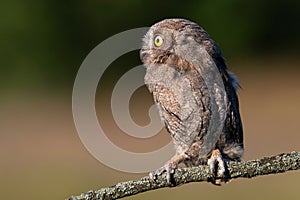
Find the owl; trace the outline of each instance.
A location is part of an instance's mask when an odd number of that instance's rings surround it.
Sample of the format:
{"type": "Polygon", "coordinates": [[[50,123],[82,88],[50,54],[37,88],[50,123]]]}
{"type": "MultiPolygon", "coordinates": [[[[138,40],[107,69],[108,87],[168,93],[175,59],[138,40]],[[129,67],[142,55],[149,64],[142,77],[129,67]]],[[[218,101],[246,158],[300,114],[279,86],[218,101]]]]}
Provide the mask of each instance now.
{"type": "Polygon", "coordinates": [[[152,180],[162,173],[166,172],[167,182],[171,184],[173,174],[181,163],[189,167],[208,163],[212,177],[221,179],[225,176],[226,166],[226,161],[233,160],[240,160],[244,151],[242,122],[240,117],[237,93],[239,86],[237,78],[231,73],[227,69],[225,61],[221,51],[217,45],[210,37],[204,29],[195,23],[185,19],[166,19],[153,25],[148,31],[143,39],[143,43],[140,53],[140,58],[146,68],[145,83],[152,94],[155,102],[158,108],[161,119],[172,139],[176,153],[165,165],[149,174],[152,180]]]}

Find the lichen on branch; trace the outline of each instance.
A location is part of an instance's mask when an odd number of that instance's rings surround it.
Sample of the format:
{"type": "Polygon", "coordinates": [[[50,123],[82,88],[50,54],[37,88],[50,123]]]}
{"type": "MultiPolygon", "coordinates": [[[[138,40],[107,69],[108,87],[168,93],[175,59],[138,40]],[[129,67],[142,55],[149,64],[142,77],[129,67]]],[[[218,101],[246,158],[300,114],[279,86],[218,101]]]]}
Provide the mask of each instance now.
{"type": "MultiPolygon", "coordinates": [[[[232,179],[241,178],[249,178],[271,174],[276,174],[281,173],[292,170],[296,170],[300,169],[300,152],[293,152],[287,153],[283,153],[278,155],[255,160],[235,162],[233,161],[227,163],[228,174],[228,178],[232,179]]],[[[118,199],[123,197],[130,196],[140,193],[165,187],[171,186],[167,183],[165,173],[156,178],[155,182],[151,181],[149,176],[144,177],[138,180],[133,180],[125,182],[120,182],[113,186],[96,190],[92,190],[82,194],[78,196],[73,196],[68,199],[71,200],[103,200],[118,199]]],[[[189,168],[181,168],[177,169],[174,175],[174,179],[175,185],[172,186],[177,186],[191,182],[204,182],[202,181],[210,182],[212,181],[212,177],[208,166],[202,164],[201,166],[189,168]]]]}

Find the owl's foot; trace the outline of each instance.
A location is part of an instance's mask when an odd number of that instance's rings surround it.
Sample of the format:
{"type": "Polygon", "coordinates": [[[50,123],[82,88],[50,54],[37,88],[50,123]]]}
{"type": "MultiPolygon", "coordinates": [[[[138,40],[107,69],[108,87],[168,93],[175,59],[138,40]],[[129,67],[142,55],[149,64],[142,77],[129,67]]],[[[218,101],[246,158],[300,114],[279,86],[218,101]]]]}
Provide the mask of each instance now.
{"type": "Polygon", "coordinates": [[[176,167],[177,169],[177,164],[175,163],[169,162],[165,164],[165,165],[158,169],[154,171],[149,173],[149,178],[150,176],[151,181],[155,181],[157,178],[157,176],[159,176],[165,172],[166,172],[166,179],[168,184],[171,185],[173,184],[171,183],[175,181],[171,180],[173,179],[173,175],[175,172],[176,167]]]}
{"type": "Polygon", "coordinates": [[[222,181],[226,182],[229,180],[226,180],[225,175],[226,169],[227,171],[225,160],[223,159],[221,154],[219,150],[217,149],[216,149],[212,151],[212,154],[210,158],[207,163],[209,165],[210,171],[210,172],[214,178],[213,183],[217,185],[220,185],[222,181]]]}
{"type": "Polygon", "coordinates": [[[166,180],[169,185],[174,185],[174,181],[173,176],[175,172],[175,171],[178,167],[178,164],[186,158],[187,158],[187,155],[185,154],[179,154],[181,155],[176,155],[172,157],[170,161],[168,161],[165,165],[158,169],[154,171],[149,173],[149,178],[150,176],[151,181],[156,181],[157,177],[158,176],[159,176],[165,172],[166,172],[166,180]]]}

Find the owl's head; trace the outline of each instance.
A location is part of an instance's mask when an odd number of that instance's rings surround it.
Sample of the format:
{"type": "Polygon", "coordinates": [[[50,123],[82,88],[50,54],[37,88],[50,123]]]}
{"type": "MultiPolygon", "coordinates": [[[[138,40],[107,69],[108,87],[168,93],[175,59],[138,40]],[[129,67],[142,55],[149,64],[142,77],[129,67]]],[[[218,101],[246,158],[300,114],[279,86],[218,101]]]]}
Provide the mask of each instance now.
{"type": "Polygon", "coordinates": [[[203,46],[207,51],[211,51],[214,47],[214,43],[209,36],[205,30],[195,23],[185,19],[166,19],[159,22],[150,27],[149,31],[146,34],[143,39],[143,45],[140,52],[140,57],[143,63],[148,64],[154,63],[158,64],[162,64],[167,62],[168,58],[177,55],[177,56],[190,53],[194,48],[198,48],[199,46],[203,46]]]}

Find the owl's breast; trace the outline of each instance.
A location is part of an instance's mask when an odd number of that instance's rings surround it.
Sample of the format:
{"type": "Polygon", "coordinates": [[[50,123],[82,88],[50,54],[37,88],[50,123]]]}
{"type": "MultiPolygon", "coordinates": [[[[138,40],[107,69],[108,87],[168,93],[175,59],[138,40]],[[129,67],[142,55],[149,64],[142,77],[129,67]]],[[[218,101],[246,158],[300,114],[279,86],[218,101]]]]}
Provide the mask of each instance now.
{"type": "Polygon", "coordinates": [[[178,148],[183,149],[187,148],[195,139],[200,134],[204,131],[208,123],[209,115],[209,104],[208,92],[200,91],[205,88],[202,84],[201,79],[193,80],[196,78],[192,76],[191,77],[190,72],[184,73],[180,73],[173,68],[165,65],[153,65],[147,68],[147,72],[145,78],[145,82],[150,90],[153,94],[154,100],[158,106],[161,118],[172,137],[175,144],[178,148]]]}
{"type": "Polygon", "coordinates": [[[158,65],[154,64],[149,66],[146,73],[145,77],[145,81],[151,93],[153,93],[155,101],[159,104],[168,104],[171,106],[176,108],[176,113],[180,118],[182,120],[186,119],[195,109],[196,111],[197,103],[197,99],[195,96],[196,94],[193,87],[193,81],[188,75],[180,73],[175,69],[165,64],[158,65]]]}

